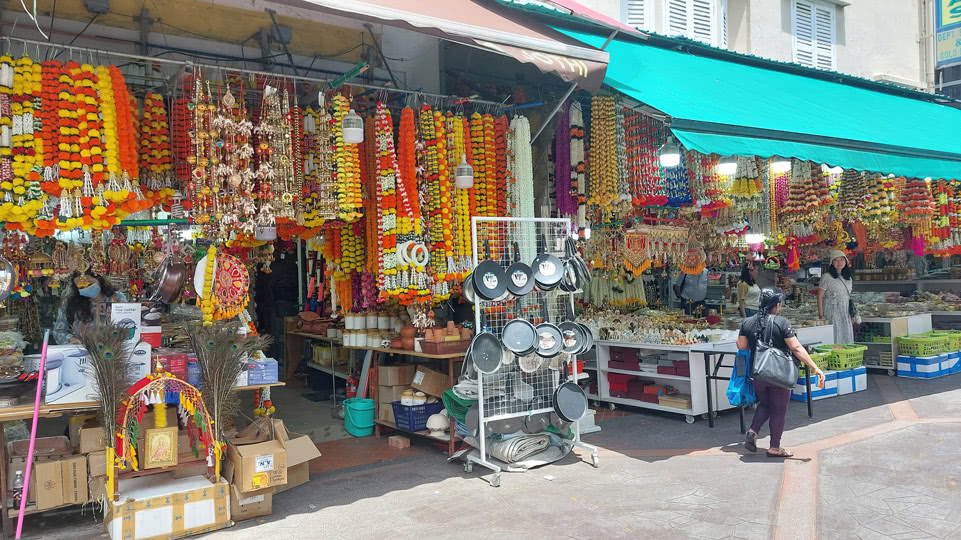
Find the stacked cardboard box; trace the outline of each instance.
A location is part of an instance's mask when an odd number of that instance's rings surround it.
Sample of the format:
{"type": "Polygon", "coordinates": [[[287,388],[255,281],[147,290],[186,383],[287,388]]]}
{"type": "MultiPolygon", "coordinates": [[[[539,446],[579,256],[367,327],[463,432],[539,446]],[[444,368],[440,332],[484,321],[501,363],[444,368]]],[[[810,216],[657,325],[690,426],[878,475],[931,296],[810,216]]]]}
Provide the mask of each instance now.
{"type": "Polygon", "coordinates": [[[320,453],[308,436],[288,432],[282,421],[259,418],[229,441],[224,466],[224,478],[230,483],[230,517],[237,521],[272,514],[272,495],[306,483],[309,479],[309,462],[313,459],[320,457],[320,453]]]}
{"type": "Polygon", "coordinates": [[[377,412],[377,419],[389,422],[394,422],[393,408],[391,404],[395,401],[400,401],[402,392],[410,387],[415,377],[416,367],[411,365],[400,365],[396,366],[378,366],[377,412]]]}
{"type": "MultiPolygon", "coordinates": [[[[27,504],[35,504],[39,510],[52,509],[60,506],[85,503],[88,499],[87,472],[87,461],[85,456],[72,454],[73,449],[67,437],[36,438],[27,504]]],[[[28,440],[10,442],[7,485],[8,490],[12,490],[18,470],[23,475],[26,468],[28,440]]]]}

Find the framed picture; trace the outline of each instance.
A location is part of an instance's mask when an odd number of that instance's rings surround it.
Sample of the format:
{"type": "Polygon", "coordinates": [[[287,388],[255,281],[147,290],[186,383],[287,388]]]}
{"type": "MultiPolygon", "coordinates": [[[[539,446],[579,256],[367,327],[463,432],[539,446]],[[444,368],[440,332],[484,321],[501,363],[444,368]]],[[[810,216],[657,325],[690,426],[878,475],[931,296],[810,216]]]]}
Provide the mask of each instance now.
{"type": "Polygon", "coordinates": [[[144,441],[144,454],[142,457],[142,468],[147,469],[176,466],[178,463],[178,427],[167,427],[165,428],[151,428],[146,430],[144,441]]]}

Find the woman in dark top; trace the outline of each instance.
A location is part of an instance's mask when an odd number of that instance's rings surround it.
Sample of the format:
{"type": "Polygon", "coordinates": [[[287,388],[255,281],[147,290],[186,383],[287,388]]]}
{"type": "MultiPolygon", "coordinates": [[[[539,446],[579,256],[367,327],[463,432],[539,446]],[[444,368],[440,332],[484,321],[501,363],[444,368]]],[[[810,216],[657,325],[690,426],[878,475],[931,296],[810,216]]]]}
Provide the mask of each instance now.
{"type": "MultiPolygon", "coordinates": [[[[823,386],[824,374],[815,364],[797,338],[790,322],[784,317],[777,315],[784,297],[781,291],[774,289],[764,289],[761,293],[758,313],[748,318],[742,323],[737,341],[737,349],[754,351],[759,339],[786,352],[791,353],[809,367],[819,378],[819,386],[823,386]]],[[[772,457],[790,457],[794,454],[781,447],[780,441],[785,425],[787,408],[792,390],[769,385],[756,379],[753,383],[759,401],[750,430],[746,433],[745,446],[750,452],[757,452],[757,437],[764,424],[770,420],[771,441],[767,456],[772,457]]]]}

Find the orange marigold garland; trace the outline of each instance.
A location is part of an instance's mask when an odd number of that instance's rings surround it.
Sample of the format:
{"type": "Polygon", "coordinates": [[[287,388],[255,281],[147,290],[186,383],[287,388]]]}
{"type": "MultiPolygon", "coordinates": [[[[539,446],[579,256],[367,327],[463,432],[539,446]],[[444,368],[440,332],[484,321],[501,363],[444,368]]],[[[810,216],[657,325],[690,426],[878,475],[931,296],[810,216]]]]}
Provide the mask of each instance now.
{"type": "Polygon", "coordinates": [[[495,157],[496,167],[495,180],[496,178],[496,186],[494,194],[494,198],[495,216],[508,216],[507,200],[508,185],[512,179],[510,179],[507,164],[507,140],[508,120],[506,116],[500,116],[494,122],[495,157]]]}
{"type": "Polygon", "coordinates": [[[474,185],[471,194],[471,216],[488,216],[486,207],[487,177],[483,118],[480,114],[475,112],[470,119],[471,163],[474,173],[474,185]]]}
{"type": "MultiPolygon", "coordinates": [[[[498,178],[496,146],[496,137],[494,127],[494,120],[492,115],[488,114],[483,117],[484,146],[485,168],[485,185],[484,202],[485,216],[497,216],[497,200],[498,178]]],[[[496,249],[492,252],[494,256],[500,256],[496,249]]]]}
{"type": "MultiPolygon", "coordinates": [[[[397,174],[399,168],[393,142],[391,113],[382,102],[377,105],[375,134],[371,144],[376,144],[376,164],[377,178],[375,183],[377,194],[377,232],[379,240],[377,259],[380,270],[377,277],[377,284],[381,291],[379,296],[384,299],[389,292],[397,292],[399,288],[397,278],[397,252],[398,214],[397,193],[398,189],[397,174]]],[[[368,253],[369,258],[374,259],[373,253],[368,253]]]]}
{"type": "Polygon", "coordinates": [[[342,133],[342,122],[345,115],[349,112],[350,106],[348,99],[342,95],[338,94],[333,99],[333,134],[335,138],[334,150],[335,172],[333,176],[338,198],[338,217],[348,222],[354,222],[363,215],[358,211],[362,206],[360,167],[360,157],[358,145],[344,143],[342,133]]]}

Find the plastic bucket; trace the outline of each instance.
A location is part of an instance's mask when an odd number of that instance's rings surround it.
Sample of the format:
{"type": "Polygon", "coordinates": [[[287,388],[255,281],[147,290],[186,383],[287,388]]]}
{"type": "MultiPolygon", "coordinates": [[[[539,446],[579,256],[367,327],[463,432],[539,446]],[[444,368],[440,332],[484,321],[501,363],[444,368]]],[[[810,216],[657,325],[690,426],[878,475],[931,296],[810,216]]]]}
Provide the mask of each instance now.
{"type": "Polygon", "coordinates": [[[352,435],[358,437],[370,436],[374,430],[375,403],[373,399],[349,398],[343,401],[345,416],[345,429],[352,435]]]}

